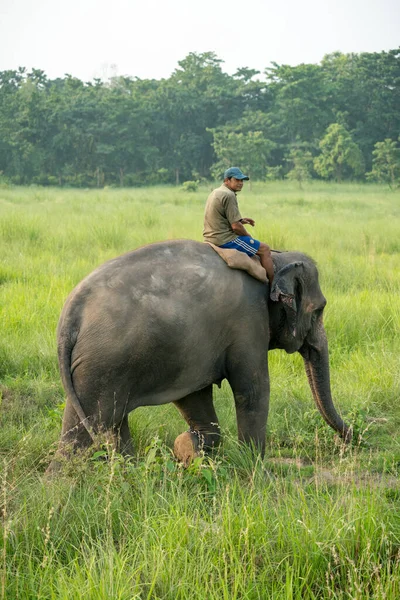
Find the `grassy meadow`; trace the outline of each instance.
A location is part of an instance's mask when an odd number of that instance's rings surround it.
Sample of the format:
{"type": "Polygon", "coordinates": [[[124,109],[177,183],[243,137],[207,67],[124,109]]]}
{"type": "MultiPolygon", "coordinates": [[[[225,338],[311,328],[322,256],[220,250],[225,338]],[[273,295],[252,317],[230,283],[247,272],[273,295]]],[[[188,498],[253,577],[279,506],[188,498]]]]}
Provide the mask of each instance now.
{"type": "Polygon", "coordinates": [[[248,452],[237,445],[234,405],[227,382],[215,391],[215,403],[224,435],[223,447],[212,459],[200,457],[186,470],[174,461],[171,450],[175,437],[187,428],[174,405],[139,409],[129,416],[137,457],[129,463],[112,453],[107,460],[71,460],[63,475],[49,480],[43,476],[60,435],[64,396],[57,368],[55,329],[67,293],[88,273],[107,259],[145,244],[165,239],[186,238],[201,240],[203,209],[210,185],[192,193],[169,187],[128,189],[74,190],[32,187],[0,189],[0,465],[1,474],[0,599],[162,600],[351,599],[397,600],[400,595],[400,192],[373,185],[309,183],[300,190],[296,184],[281,182],[246,186],[239,197],[242,214],[256,219],[254,236],[281,250],[303,250],[318,262],[322,289],[328,301],[324,319],[330,346],[332,392],[336,408],[355,429],[354,444],[345,448],[315,409],[300,356],[278,351],[270,352],[271,399],[265,460],[253,464],[248,452]]]}

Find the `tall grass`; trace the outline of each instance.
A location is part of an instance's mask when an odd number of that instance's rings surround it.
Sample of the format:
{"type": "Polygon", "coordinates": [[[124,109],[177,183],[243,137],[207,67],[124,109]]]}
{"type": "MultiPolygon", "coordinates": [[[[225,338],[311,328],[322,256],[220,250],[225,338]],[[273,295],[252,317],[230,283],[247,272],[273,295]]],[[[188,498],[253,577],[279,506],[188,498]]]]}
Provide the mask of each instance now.
{"type": "Polygon", "coordinates": [[[336,406],[357,431],[356,445],[344,448],[314,408],[301,358],[280,351],[270,352],[271,399],[266,458],[254,465],[249,454],[236,443],[235,413],[229,386],[224,382],[214,399],[226,442],[214,458],[200,458],[186,471],[172,459],[172,441],[186,426],[172,405],[137,409],[129,418],[137,456],[128,463],[112,452],[108,461],[74,458],[59,478],[48,480],[42,477],[59,437],[64,398],[56,363],[55,328],[66,295],[82,278],[103,261],[147,243],[170,238],[201,239],[204,203],[209,187],[192,193],[166,187],[131,190],[68,190],[32,188],[0,189],[0,434],[2,534],[0,538],[0,598],[176,599],[397,599],[400,595],[399,383],[400,325],[400,194],[377,186],[312,184],[301,189],[290,183],[256,184],[239,195],[242,214],[256,219],[254,235],[278,249],[302,250],[315,258],[320,270],[321,285],[328,302],[324,319],[330,346],[332,389],[336,406]]]}

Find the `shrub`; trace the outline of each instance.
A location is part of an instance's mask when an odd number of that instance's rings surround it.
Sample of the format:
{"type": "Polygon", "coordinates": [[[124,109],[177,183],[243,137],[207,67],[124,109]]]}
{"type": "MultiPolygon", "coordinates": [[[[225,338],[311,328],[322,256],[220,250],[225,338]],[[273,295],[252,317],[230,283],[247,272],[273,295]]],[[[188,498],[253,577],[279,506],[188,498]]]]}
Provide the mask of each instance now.
{"type": "Polygon", "coordinates": [[[198,189],[198,181],[190,181],[190,180],[182,183],[182,188],[180,188],[184,191],[191,192],[196,192],[198,189]]]}

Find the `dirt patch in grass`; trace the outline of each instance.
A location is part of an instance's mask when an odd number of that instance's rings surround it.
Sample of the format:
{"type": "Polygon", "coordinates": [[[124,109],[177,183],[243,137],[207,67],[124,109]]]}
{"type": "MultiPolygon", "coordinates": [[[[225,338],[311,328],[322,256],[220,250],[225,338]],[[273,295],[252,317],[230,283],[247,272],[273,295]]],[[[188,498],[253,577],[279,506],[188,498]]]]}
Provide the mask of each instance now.
{"type": "Polygon", "coordinates": [[[4,385],[0,385],[0,405],[3,410],[7,410],[7,408],[11,407],[13,402],[13,400],[15,397],[15,393],[4,385]]]}
{"type": "Polygon", "coordinates": [[[400,495],[400,482],[399,478],[389,474],[373,472],[363,469],[358,469],[354,465],[346,470],[339,468],[330,468],[313,464],[309,460],[300,458],[279,457],[268,459],[268,463],[282,468],[291,472],[295,477],[299,474],[303,482],[306,481],[319,485],[326,484],[324,485],[346,486],[353,485],[359,488],[371,488],[375,489],[380,488],[394,490],[398,490],[400,495]],[[312,474],[309,473],[312,468],[312,474]]]}

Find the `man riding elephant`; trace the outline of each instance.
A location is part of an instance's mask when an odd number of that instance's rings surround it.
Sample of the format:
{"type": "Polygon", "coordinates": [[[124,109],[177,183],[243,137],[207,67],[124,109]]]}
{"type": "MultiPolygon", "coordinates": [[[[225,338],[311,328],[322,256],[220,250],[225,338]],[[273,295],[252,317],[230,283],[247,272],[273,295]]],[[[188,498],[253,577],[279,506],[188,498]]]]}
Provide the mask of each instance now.
{"type": "Polygon", "coordinates": [[[311,258],[299,252],[272,252],[275,274],[272,288],[240,270],[230,269],[208,244],[189,240],[175,240],[145,246],[106,262],[85,278],[71,293],[66,302],[59,321],[57,335],[60,372],[66,395],[66,405],[59,448],[50,471],[71,451],[90,447],[97,435],[105,433],[113,439],[119,451],[127,455],[134,454],[127,416],[138,407],[174,403],[191,429],[177,437],[175,455],[186,464],[202,449],[206,450],[219,445],[221,434],[213,401],[213,387],[226,378],[233,392],[239,440],[264,455],[270,391],[268,364],[268,352],[276,348],[301,353],[314,400],[325,421],[347,441],[352,432],[335,409],[330,388],[328,344],[323,324],[323,313],[326,301],[319,285],[317,268],[311,258]]]}
{"type": "Polygon", "coordinates": [[[261,263],[267,274],[268,279],[271,285],[274,277],[274,268],[271,256],[270,247],[265,243],[255,239],[248,233],[244,225],[247,224],[253,227],[256,222],[250,218],[242,218],[239,209],[236,194],[242,190],[244,181],[250,179],[237,167],[231,167],[224,172],[224,183],[209,195],[205,208],[203,236],[204,240],[222,248],[236,249],[250,256],[258,255],[261,263]]]}

